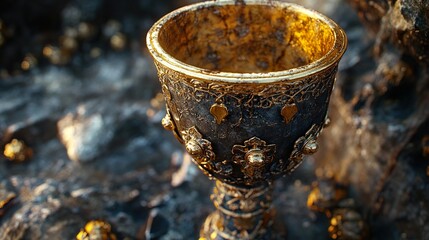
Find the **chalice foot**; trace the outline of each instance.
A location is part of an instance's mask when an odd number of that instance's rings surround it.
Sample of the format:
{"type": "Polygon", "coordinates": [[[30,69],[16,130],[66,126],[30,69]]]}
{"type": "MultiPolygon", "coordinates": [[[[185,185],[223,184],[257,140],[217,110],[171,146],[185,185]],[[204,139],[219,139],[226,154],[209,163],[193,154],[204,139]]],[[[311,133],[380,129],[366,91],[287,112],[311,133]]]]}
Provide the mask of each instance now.
{"type": "Polygon", "coordinates": [[[210,214],[206,219],[201,229],[200,236],[200,240],[227,240],[273,239],[270,229],[274,218],[274,212],[272,208],[272,190],[273,188],[271,184],[263,184],[258,186],[247,188],[238,187],[227,184],[217,180],[211,198],[217,210],[210,214]]]}

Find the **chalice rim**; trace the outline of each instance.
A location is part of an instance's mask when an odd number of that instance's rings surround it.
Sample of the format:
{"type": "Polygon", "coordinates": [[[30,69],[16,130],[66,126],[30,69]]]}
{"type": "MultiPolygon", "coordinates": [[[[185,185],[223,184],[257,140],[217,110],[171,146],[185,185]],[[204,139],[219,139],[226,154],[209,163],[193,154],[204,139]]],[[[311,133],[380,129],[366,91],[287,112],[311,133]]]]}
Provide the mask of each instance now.
{"type": "Polygon", "coordinates": [[[278,6],[284,8],[289,8],[320,20],[329,26],[333,33],[335,39],[332,48],[322,57],[308,64],[298,67],[280,71],[257,73],[240,73],[210,70],[191,65],[177,59],[165,51],[159,42],[158,39],[161,28],[170,20],[184,12],[193,11],[206,7],[229,5],[233,5],[237,2],[234,0],[225,0],[221,1],[212,1],[197,3],[179,8],[165,15],[154,24],[148,32],[146,37],[146,41],[149,52],[157,62],[172,70],[179,72],[191,77],[207,81],[212,81],[235,84],[252,84],[250,83],[264,84],[274,83],[284,81],[296,81],[317,73],[329,68],[333,65],[337,64],[347,49],[347,39],[345,31],[336,23],[328,17],[314,10],[308,9],[300,5],[296,4],[277,1],[251,0],[245,0],[246,5],[267,5],[278,6]]]}

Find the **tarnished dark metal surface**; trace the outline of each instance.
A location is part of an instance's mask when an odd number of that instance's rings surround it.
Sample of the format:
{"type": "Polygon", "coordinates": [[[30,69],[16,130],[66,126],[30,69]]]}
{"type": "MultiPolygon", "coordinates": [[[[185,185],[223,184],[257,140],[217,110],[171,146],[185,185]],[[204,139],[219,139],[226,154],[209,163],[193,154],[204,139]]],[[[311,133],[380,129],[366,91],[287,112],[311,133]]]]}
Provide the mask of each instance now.
{"type": "Polygon", "coordinates": [[[274,1],[265,3],[254,1],[220,1],[192,5],[166,15],[152,27],[147,36],[148,48],[154,59],[166,101],[167,115],[162,121],[165,128],[173,131],[195,162],[206,175],[219,181],[213,199],[218,211],[209,216],[200,236],[205,239],[270,239],[271,215],[263,208],[269,208],[270,201],[258,200],[250,213],[242,213],[243,208],[229,209],[227,214],[222,202],[215,199],[222,199],[227,195],[245,195],[236,203],[250,208],[254,201],[252,193],[268,194],[259,188],[270,185],[276,178],[292,172],[301,163],[303,155],[316,153],[318,147],[316,140],[326,121],[329,101],[339,61],[346,49],[347,39],[342,29],[331,20],[320,14],[305,9],[299,6],[274,1]],[[241,192],[238,187],[248,188],[248,194],[241,192]],[[232,189],[228,191],[218,190],[225,188],[232,189]]]}
{"type": "Polygon", "coordinates": [[[298,164],[304,152],[309,154],[316,150],[313,142],[324,125],[330,93],[332,89],[339,58],[345,50],[345,36],[332,23],[314,14],[292,6],[270,5],[260,7],[249,2],[247,6],[205,4],[172,15],[155,25],[148,35],[148,46],[154,56],[167,105],[168,113],[163,122],[167,129],[172,129],[185,145],[188,151],[199,165],[208,175],[232,184],[251,186],[287,173],[298,164]],[[210,62],[203,66],[183,65],[174,61],[181,60],[188,64],[205,62],[200,58],[211,55],[209,51],[217,52],[217,64],[210,62]],[[251,50],[266,43],[274,51],[279,51],[279,57],[272,56],[270,51],[255,52],[251,50]],[[231,43],[218,43],[217,39],[225,34],[234,39],[231,43]],[[266,62],[267,68],[261,70],[256,62],[275,58],[275,62],[266,62]],[[303,52],[286,57],[289,48],[303,52]],[[265,25],[269,18],[280,25],[265,25]],[[226,19],[226,24],[214,25],[219,19],[226,19]],[[241,36],[237,29],[246,29],[246,34],[241,36]],[[260,33],[268,39],[258,39],[260,33]],[[310,62],[298,60],[310,58],[310,62]],[[322,42],[313,42],[317,37],[322,42]],[[256,160],[258,153],[262,159],[256,160]],[[211,47],[212,42],[219,45],[211,47]],[[283,66],[282,62],[292,65],[283,66]],[[233,19],[242,19],[238,23],[233,19]],[[231,67],[239,68],[235,72],[231,67]],[[257,16],[262,19],[252,19],[257,16]],[[288,28],[284,29],[286,21],[288,28]]]}

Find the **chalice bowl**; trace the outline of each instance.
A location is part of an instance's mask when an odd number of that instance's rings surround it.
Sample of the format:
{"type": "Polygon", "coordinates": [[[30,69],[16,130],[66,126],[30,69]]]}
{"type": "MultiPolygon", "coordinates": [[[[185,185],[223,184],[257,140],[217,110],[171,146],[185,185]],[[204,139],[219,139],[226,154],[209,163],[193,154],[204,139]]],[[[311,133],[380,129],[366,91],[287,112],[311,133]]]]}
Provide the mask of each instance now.
{"type": "Polygon", "coordinates": [[[164,128],[171,130],[178,140],[183,144],[195,163],[209,178],[217,180],[211,198],[217,210],[205,219],[200,234],[200,239],[272,239],[270,228],[273,222],[272,195],[272,183],[276,178],[292,172],[302,161],[303,155],[315,153],[318,147],[316,140],[326,121],[328,106],[339,61],[346,49],[347,42],[345,33],[336,23],[321,14],[298,5],[275,1],[247,0],[219,0],[199,3],[183,7],[168,14],[155,23],[147,34],[147,45],[156,65],[166,103],[167,112],[162,122],[164,128]]]}

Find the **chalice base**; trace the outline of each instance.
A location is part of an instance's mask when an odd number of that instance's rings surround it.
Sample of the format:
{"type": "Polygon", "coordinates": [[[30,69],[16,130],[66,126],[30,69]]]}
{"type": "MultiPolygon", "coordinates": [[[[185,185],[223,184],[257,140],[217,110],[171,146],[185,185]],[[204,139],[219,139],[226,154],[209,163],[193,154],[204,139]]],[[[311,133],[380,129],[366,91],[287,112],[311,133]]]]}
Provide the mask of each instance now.
{"type": "Polygon", "coordinates": [[[270,219],[265,225],[267,226],[261,226],[261,229],[258,229],[259,231],[251,233],[244,233],[238,229],[226,231],[226,227],[223,225],[220,214],[217,212],[212,212],[206,219],[201,229],[200,234],[200,240],[251,240],[256,239],[265,240],[280,239],[277,237],[273,237],[273,233],[270,228],[272,223],[270,219]]]}
{"type": "Polygon", "coordinates": [[[211,198],[217,210],[209,215],[206,219],[200,231],[200,240],[245,240],[258,239],[262,240],[279,239],[271,228],[273,224],[274,215],[274,211],[271,207],[272,195],[272,184],[263,184],[256,187],[248,188],[242,188],[217,181],[211,198]]]}

